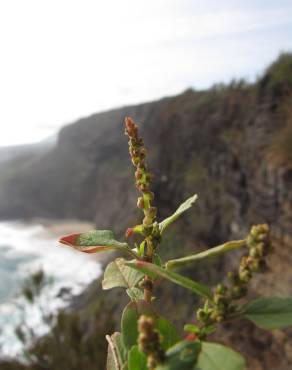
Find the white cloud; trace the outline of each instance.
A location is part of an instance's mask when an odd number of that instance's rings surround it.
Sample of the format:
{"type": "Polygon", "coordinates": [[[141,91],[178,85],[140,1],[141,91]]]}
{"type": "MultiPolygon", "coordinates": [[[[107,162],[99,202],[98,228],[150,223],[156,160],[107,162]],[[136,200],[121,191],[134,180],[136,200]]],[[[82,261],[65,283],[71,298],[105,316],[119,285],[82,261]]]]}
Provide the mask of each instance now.
{"type": "Polygon", "coordinates": [[[205,87],[221,80],[227,81],[235,76],[253,77],[268,62],[278,54],[279,50],[292,48],[292,27],[290,23],[291,2],[252,1],[176,0],[150,0],[146,1],[120,0],[52,0],[48,1],[30,0],[10,0],[0,2],[0,124],[1,128],[0,145],[38,140],[53,132],[54,128],[82,116],[111,107],[143,101],[177,93],[191,85],[198,87],[205,87]]]}

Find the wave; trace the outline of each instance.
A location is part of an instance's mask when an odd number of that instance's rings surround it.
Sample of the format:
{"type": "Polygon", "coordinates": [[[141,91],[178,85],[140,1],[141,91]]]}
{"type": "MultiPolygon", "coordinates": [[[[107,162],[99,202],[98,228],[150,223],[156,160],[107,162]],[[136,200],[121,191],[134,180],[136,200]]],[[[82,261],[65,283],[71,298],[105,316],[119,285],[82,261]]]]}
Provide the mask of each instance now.
{"type": "MultiPolygon", "coordinates": [[[[46,300],[46,311],[52,313],[66,305],[66,301],[62,299],[61,291],[70,291],[72,295],[80,293],[85,286],[100,275],[101,267],[98,261],[87,255],[79,253],[67,247],[58,245],[58,238],[48,225],[43,225],[39,223],[9,222],[0,222],[0,304],[1,350],[3,356],[15,356],[21,352],[22,345],[15,335],[14,330],[21,321],[25,312],[25,320],[31,325],[38,328],[38,334],[43,334],[48,328],[41,322],[41,315],[38,307],[40,301],[26,307],[25,311],[18,308],[26,303],[20,293],[24,278],[41,269],[45,272],[46,279],[50,282],[44,290],[39,300],[46,300]]],[[[62,224],[59,229],[62,236],[62,224]]]]}

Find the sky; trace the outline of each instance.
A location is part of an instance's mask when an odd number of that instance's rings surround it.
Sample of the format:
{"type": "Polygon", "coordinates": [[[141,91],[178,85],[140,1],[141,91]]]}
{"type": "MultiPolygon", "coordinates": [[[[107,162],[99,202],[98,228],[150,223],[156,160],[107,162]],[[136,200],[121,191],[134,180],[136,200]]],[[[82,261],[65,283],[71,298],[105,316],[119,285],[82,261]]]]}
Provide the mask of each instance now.
{"type": "Polygon", "coordinates": [[[111,0],[0,0],[0,146],[36,142],[52,135],[63,125],[93,113],[124,105],[143,102],[179,93],[190,87],[197,89],[207,88],[218,82],[228,82],[233,78],[245,78],[252,82],[283,51],[292,51],[292,0],[284,0],[111,0]]]}

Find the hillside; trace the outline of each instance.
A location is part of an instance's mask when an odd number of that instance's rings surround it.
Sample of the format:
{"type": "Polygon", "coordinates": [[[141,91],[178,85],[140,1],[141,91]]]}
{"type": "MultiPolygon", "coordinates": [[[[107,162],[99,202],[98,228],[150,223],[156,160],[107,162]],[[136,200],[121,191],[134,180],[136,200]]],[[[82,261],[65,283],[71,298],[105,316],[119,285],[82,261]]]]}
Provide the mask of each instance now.
{"type": "MultiPolygon", "coordinates": [[[[137,122],[141,122],[141,132],[149,151],[149,164],[155,175],[153,191],[162,217],[173,211],[181,201],[194,193],[199,193],[199,202],[187,218],[178,223],[177,230],[183,233],[180,238],[168,233],[165,243],[165,256],[176,242],[182,246],[174,252],[178,255],[196,246],[213,245],[229,238],[242,236],[252,223],[267,222],[271,224],[275,249],[269,273],[261,281],[261,293],[267,295],[276,289],[282,294],[292,294],[291,282],[292,200],[292,55],[284,54],[276,61],[255,84],[247,84],[243,81],[234,82],[227,86],[219,85],[205,91],[188,90],[180,95],[145,104],[121,108],[87,117],[63,128],[60,133],[57,146],[46,153],[23,162],[14,175],[5,176],[5,170],[0,175],[0,219],[8,219],[37,217],[58,218],[71,218],[94,221],[98,228],[113,228],[118,234],[133,223],[139,215],[135,208],[137,195],[133,185],[132,169],[128,154],[127,142],[123,132],[123,120],[126,115],[132,116],[137,122]]],[[[235,343],[234,332],[227,329],[224,336],[249,356],[252,370],[289,370],[292,360],[288,334],[286,339],[277,334],[266,334],[243,325],[240,330],[246,331],[247,341],[235,343]]],[[[234,263],[232,259],[221,262],[222,269],[210,271],[185,271],[188,275],[216,278],[234,263]]],[[[183,291],[178,290],[182,300],[178,308],[181,316],[190,315],[192,311],[188,304],[189,300],[183,291]]],[[[95,298],[96,290],[91,287],[77,307],[82,309],[95,298]]],[[[164,296],[164,310],[170,313],[174,298],[169,288],[164,296]]],[[[252,294],[256,294],[259,286],[255,283],[252,294]]],[[[179,322],[173,311],[171,315],[179,322]]]]}
{"type": "MultiPolygon", "coordinates": [[[[34,217],[67,218],[77,218],[94,221],[101,227],[123,222],[128,211],[134,208],[135,195],[130,174],[132,170],[128,156],[126,140],[123,134],[123,118],[128,114],[141,123],[143,135],[150,152],[150,163],[155,175],[155,188],[157,195],[157,203],[165,214],[191,193],[196,192],[200,195],[199,218],[203,223],[196,222],[196,234],[205,235],[211,229],[216,229],[215,239],[227,236],[230,232],[254,222],[265,220],[272,223],[278,232],[287,232],[286,223],[287,209],[282,208],[284,199],[289,199],[287,194],[291,178],[290,166],[291,152],[286,132],[291,136],[291,108],[287,102],[291,89],[291,81],[284,78],[292,72],[290,68],[282,78],[273,66],[256,85],[247,85],[241,82],[215,87],[208,91],[198,92],[189,90],[178,96],[146,104],[118,109],[93,115],[63,128],[60,133],[57,145],[47,153],[25,161],[14,176],[4,181],[5,171],[1,172],[0,203],[0,215],[1,219],[34,217]],[[280,143],[285,138],[287,144],[280,143]]],[[[280,70],[281,60],[277,65],[280,70]]]]}

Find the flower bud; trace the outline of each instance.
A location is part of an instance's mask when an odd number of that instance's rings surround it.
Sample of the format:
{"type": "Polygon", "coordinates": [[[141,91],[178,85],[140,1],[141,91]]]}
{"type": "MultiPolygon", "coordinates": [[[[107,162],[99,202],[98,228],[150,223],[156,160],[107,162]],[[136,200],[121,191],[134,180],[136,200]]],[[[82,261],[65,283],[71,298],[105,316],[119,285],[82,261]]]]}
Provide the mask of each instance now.
{"type": "Polygon", "coordinates": [[[125,237],[128,238],[132,236],[134,232],[133,228],[127,228],[126,232],[125,233],[125,237]]]}
{"type": "Polygon", "coordinates": [[[135,172],[135,176],[136,180],[138,180],[142,178],[143,173],[141,169],[139,167],[135,172]]]}
{"type": "Polygon", "coordinates": [[[260,242],[262,243],[258,243],[256,247],[256,250],[259,257],[263,257],[265,253],[265,247],[264,243],[260,242]]]}
{"type": "Polygon", "coordinates": [[[252,277],[252,275],[250,271],[248,270],[244,270],[240,272],[239,275],[240,280],[245,283],[248,283],[252,277]]]}
{"type": "Polygon", "coordinates": [[[227,278],[231,281],[233,282],[235,280],[235,276],[234,272],[230,271],[227,273],[227,278]]]}
{"type": "Polygon", "coordinates": [[[143,219],[143,224],[144,226],[148,226],[152,225],[152,218],[148,215],[146,215],[143,219]]]}
{"type": "Polygon", "coordinates": [[[140,158],[138,157],[132,157],[132,162],[134,166],[137,166],[139,164],[140,158]]]}
{"type": "Polygon", "coordinates": [[[222,284],[218,284],[216,288],[216,293],[221,294],[222,294],[226,293],[227,289],[227,287],[222,284]]]}
{"type": "Polygon", "coordinates": [[[139,182],[141,183],[137,183],[138,190],[142,192],[145,192],[149,190],[149,188],[147,184],[143,183],[139,182]]]}
{"type": "Polygon", "coordinates": [[[141,209],[145,209],[144,208],[145,204],[144,206],[144,201],[142,197],[139,197],[137,201],[137,207],[141,209]]]}
{"type": "Polygon", "coordinates": [[[241,298],[242,296],[242,291],[241,287],[237,286],[234,286],[231,291],[232,297],[232,298],[237,299],[241,298]]]}
{"type": "Polygon", "coordinates": [[[256,258],[259,257],[259,253],[258,252],[257,247],[252,247],[250,250],[249,254],[252,258],[256,258]]]}
{"type": "Polygon", "coordinates": [[[157,212],[157,208],[155,207],[150,207],[147,212],[150,218],[151,217],[153,220],[156,216],[157,212]]]}

